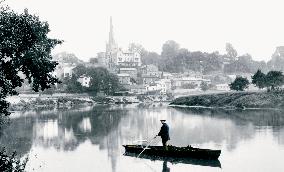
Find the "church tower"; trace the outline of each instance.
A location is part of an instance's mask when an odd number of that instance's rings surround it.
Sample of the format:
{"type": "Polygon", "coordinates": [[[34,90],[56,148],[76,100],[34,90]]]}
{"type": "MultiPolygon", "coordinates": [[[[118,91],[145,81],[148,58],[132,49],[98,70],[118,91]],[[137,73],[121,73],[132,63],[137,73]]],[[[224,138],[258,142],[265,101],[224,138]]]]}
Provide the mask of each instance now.
{"type": "Polygon", "coordinates": [[[108,41],[106,45],[106,55],[105,53],[106,57],[107,65],[109,69],[114,71],[115,69],[115,65],[114,65],[118,48],[118,46],[115,41],[114,36],[113,30],[112,17],[110,17],[110,24],[109,37],[108,41]]]}
{"type": "Polygon", "coordinates": [[[113,27],[112,21],[112,17],[110,17],[110,27],[109,34],[109,38],[108,42],[106,46],[106,53],[110,52],[114,52],[117,51],[118,46],[117,45],[114,38],[113,27]]]}

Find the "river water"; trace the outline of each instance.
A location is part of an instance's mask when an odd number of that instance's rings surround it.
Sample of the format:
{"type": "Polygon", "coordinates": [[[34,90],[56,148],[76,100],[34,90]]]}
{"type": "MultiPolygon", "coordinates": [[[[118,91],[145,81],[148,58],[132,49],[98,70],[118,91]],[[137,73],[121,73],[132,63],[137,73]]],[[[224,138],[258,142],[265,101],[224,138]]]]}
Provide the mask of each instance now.
{"type": "MultiPolygon", "coordinates": [[[[260,171],[284,171],[284,114],[278,111],[264,110],[226,111],[219,111],[207,109],[186,109],[169,107],[165,104],[132,104],[128,105],[103,105],[87,108],[72,110],[45,111],[14,113],[11,117],[11,124],[3,130],[0,137],[0,144],[10,151],[17,150],[19,157],[29,157],[26,171],[49,172],[62,171],[67,172],[90,171],[115,172],[153,172],[176,171],[180,172],[193,171],[226,171],[231,172],[260,171]],[[170,145],[183,146],[191,145],[195,147],[214,149],[221,149],[222,152],[218,162],[212,162],[194,161],[174,163],[161,160],[152,160],[144,158],[137,158],[123,155],[124,151],[123,144],[132,144],[139,140],[151,140],[158,132],[161,126],[159,119],[166,119],[170,129],[170,145]]],[[[161,145],[161,140],[155,139],[151,144],[161,145]]]]}

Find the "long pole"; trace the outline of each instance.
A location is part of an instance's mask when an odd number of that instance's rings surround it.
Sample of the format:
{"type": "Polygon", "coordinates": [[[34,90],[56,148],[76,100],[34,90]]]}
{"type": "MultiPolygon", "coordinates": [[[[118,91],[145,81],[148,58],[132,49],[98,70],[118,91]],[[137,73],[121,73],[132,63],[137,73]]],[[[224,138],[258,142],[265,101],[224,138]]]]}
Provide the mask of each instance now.
{"type": "Polygon", "coordinates": [[[138,159],[139,157],[148,147],[156,137],[156,135],[146,146],[140,153],[137,157],[138,159]]]}

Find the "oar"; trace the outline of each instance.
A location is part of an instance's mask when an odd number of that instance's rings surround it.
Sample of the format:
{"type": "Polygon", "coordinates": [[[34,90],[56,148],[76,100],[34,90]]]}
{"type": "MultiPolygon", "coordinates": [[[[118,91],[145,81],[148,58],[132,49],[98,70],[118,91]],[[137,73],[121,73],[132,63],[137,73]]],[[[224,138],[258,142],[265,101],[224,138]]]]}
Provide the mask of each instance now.
{"type": "Polygon", "coordinates": [[[137,157],[138,159],[139,157],[148,147],[157,136],[155,136],[146,146],[140,153],[137,157]]]}

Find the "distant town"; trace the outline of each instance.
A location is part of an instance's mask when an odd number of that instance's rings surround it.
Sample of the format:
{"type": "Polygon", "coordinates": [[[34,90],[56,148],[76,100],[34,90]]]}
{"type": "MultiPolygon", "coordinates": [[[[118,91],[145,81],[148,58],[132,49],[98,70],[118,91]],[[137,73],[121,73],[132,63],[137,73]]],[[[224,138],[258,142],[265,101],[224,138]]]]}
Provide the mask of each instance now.
{"type": "MultiPolygon", "coordinates": [[[[112,18],[110,18],[110,25],[109,36],[105,52],[98,53],[96,57],[90,58],[89,62],[84,62],[71,53],[64,52],[54,55],[54,60],[58,62],[57,68],[52,74],[60,79],[62,83],[57,85],[53,88],[44,92],[55,92],[78,93],[94,91],[98,95],[115,95],[119,96],[136,95],[152,95],[152,100],[157,99],[159,97],[157,101],[164,101],[171,100],[176,97],[194,94],[221,92],[226,92],[230,91],[230,83],[234,81],[237,75],[248,79],[250,83],[246,89],[248,91],[255,91],[260,89],[251,83],[251,78],[255,72],[259,69],[265,72],[272,70],[283,70],[284,58],[284,46],[277,47],[269,62],[259,61],[254,61],[249,54],[239,55],[230,43],[225,44],[227,53],[223,55],[218,52],[209,53],[201,52],[191,52],[186,49],[182,48],[174,41],[167,41],[163,46],[161,56],[157,53],[145,50],[142,45],[131,43],[127,49],[120,48],[115,39],[113,30],[112,18]],[[92,85],[92,81],[95,77],[90,69],[104,69],[114,77],[111,81],[105,81],[107,76],[103,75],[101,80],[97,80],[93,82],[101,83],[101,85],[97,85],[98,89],[89,89],[92,85]],[[119,82],[120,86],[115,85],[114,78],[119,82]],[[104,89],[101,87],[109,87],[104,89]]],[[[32,89],[27,82],[26,84],[17,90],[23,93],[27,92],[32,89]]]]}

